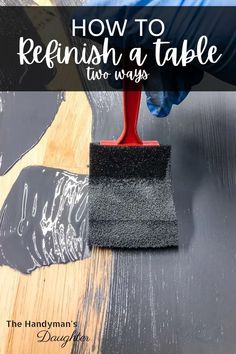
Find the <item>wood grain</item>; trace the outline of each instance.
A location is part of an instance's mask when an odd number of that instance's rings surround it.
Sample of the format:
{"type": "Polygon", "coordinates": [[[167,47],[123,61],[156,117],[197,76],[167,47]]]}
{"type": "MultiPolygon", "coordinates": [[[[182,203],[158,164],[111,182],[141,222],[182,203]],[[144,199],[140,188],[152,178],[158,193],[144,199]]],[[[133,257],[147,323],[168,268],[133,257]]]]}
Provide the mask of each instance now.
{"type": "MultiPolygon", "coordinates": [[[[111,252],[94,250],[91,257],[85,260],[65,265],[54,265],[50,267],[38,269],[29,276],[23,275],[5,266],[0,268],[0,285],[1,291],[0,314],[0,354],[6,354],[71,353],[73,343],[69,342],[65,348],[60,348],[60,343],[37,343],[36,333],[38,332],[37,328],[8,328],[5,320],[23,321],[27,320],[36,321],[74,321],[78,319],[81,333],[85,333],[90,339],[89,343],[80,344],[75,348],[82,353],[100,353],[100,344],[108,300],[109,282],[111,267],[111,252]]],[[[4,176],[0,177],[0,205],[2,205],[13,184],[23,168],[32,165],[41,165],[58,168],[81,174],[88,174],[89,146],[91,139],[92,114],[86,95],[82,92],[66,92],[65,101],[61,105],[52,124],[36,146],[31,150],[4,176]]],[[[68,328],[55,328],[52,333],[56,335],[70,335],[74,329],[68,328]]],[[[39,0],[38,5],[51,5],[51,1],[39,0]]]]}
{"type": "MultiPolygon", "coordinates": [[[[62,349],[59,343],[38,343],[36,336],[38,330],[34,328],[8,328],[5,320],[23,321],[27,320],[36,321],[74,321],[78,319],[80,326],[80,330],[90,338],[90,342],[77,345],[77,349],[82,353],[100,352],[100,343],[107,306],[111,265],[111,252],[94,250],[91,257],[85,260],[65,265],[54,265],[50,267],[38,269],[31,276],[26,276],[6,267],[0,267],[0,285],[1,291],[0,314],[0,354],[56,353],[70,353],[72,349],[72,342],[68,343],[66,347],[62,349]]],[[[4,176],[0,177],[0,205],[2,205],[14,182],[23,168],[32,165],[42,165],[64,169],[77,173],[88,174],[89,146],[91,139],[92,114],[86,95],[82,92],[66,92],[65,101],[61,105],[52,124],[37,145],[31,150],[4,176]]],[[[52,333],[56,335],[70,335],[74,329],[68,328],[55,328],[52,333]]],[[[39,0],[38,5],[51,5],[51,1],[39,0]]]]}
{"type": "MultiPolygon", "coordinates": [[[[236,185],[235,181],[236,161],[235,155],[236,127],[235,120],[236,104],[235,93],[204,93],[194,92],[179,107],[174,109],[168,120],[155,120],[142,108],[140,115],[140,125],[144,139],[159,139],[161,143],[172,144],[173,150],[172,165],[174,192],[180,231],[180,246],[178,251],[121,251],[93,250],[91,258],[79,262],[36,270],[28,277],[6,267],[0,269],[1,300],[0,305],[0,353],[7,354],[69,353],[136,354],[223,354],[236,354],[235,338],[236,318],[235,304],[236,284],[236,239],[235,235],[236,185]],[[49,320],[79,320],[81,332],[89,336],[91,341],[85,345],[68,345],[63,351],[56,343],[42,344],[36,342],[36,329],[8,329],[4,322],[8,319],[49,320]]],[[[88,153],[88,144],[91,134],[91,111],[84,93],[66,93],[66,100],[62,105],[53,123],[37,146],[21,159],[7,175],[1,178],[0,202],[2,203],[22,168],[32,164],[42,164],[81,173],[87,173],[88,153]]],[[[112,97],[111,110],[94,107],[96,125],[94,135],[96,139],[113,137],[113,133],[120,127],[118,120],[120,103],[112,97]]],[[[68,331],[58,329],[55,333],[64,334],[68,331]]]]}
{"type": "MultiPolygon", "coordinates": [[[[36,334],[38,330],[34,328],[7,328],[6,320],[11,319],[21,321],[27,320],[36,321],[46,320],[51,321],[75,321],[77,317],[82,329],[90,338],[89,342],[83,344],[82,353],[90,353],[94,346],[94,352],[99,353],[100,342],[108,300],[109,282],[109,276],[111,269],[111,252],[94,250],[90,259],[65,265],[55,265],[37,270],[30,276],[26,276],[6,267],[0,267],[0,285],[1,291],[0,314],[1,331],[0,336],[0,353],[7,354],[30,353],[34,354],[41,353],[70,353],[72,345],[70,342],[63,350],[58,343],[37,343],[36,334]],[[99,299],[96,294],[100,294],[99,299]]],[[[12,185],[23,168],[32,165],[42,165],[65,169],[72,172],[83,173],[88,173],[88,150],[91,137],[91,110],[85,94],[71,92],[66,94],[66,100],[62,103],[54,121],[38,144],[30,151],[4,176],[0,177],[0,200],[1,206],[12,185]]],[[[56,328],[53,332],[57,335],[65,335],[73,333],[70,328],[56,328]]]]}

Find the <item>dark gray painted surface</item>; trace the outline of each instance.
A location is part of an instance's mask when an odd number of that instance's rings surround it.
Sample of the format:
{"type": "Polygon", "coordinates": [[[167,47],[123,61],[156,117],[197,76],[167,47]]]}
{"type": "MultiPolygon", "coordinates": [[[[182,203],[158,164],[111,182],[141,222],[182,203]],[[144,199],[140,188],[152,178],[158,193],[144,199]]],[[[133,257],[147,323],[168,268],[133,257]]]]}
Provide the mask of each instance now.
{"type": "MultiPolygon", "coordinates": [[[[4,174],[28,151],[34,146],[36,145],[47,129],[51,124],[60,105],[64,98],[64,94],[61,92],[0,92],[0,176],[4,174]]],[[[35,5],[34,0],[0,0],[0,6],[30,6],[35,5]]],[[[27,24],[31,27],[31,21],[27,24]]],[[[14,27],[10,29],[14,31],[14,27]]]]}
{"type": "MultiPolygon", "coordinates": [[[[139,354],[143,353],[174,354],[236,354],[235,338],[236,324],[236,220],[235,216],[236,206],[235,170],[236,166],[235,146],[236,136],[236,95],[232,93],[216,94],[192,93],[186,101],[172,113],[168,120],[154,120],[143,105],[140,128],[144,138],[158,138],[162,143],[172,144],[173,150],[172,168],[176,206],[180,230],[180,247],[178,251],[114,251],[113,278],[111,283],[110,298],[102,344],[102,354],[139,354]]],[[[116,137],[121,130],[121,100],[119,95],[115,93],[106,94],[97,92],[91,95],[91,102],[94,109],[94,140],[116,137]]]]}
{"type": "Polygon", "coordinates": [[[90,252],[87,242],[87,208],[88,186],[88,177],[83,175],[77,175],[61,170],[37,166],[34,166],[23,169],[17,180],[13,186],[0,212],[0,265],[4,264],[28,274],[38,267],[58,263],[65,263],[85,258],[89,256],[90,252]]]}
{"type": "MultiPolygon", "coordinates": [[[[192,93],[182,105],[174,110],[168,119],[160,120],[152,118],[143,102],[140,125],[141,135],[146,139],[158,139],[165,144],[172,144],[173,153],[172,170],[175,200],[180,230],[180,246],[178,251],[114,251],[113,272],[110,293],[110,299],[102,345],[102,354],[118,353],[127,354],[133,353],[188,354],[235,354],[236,309],[235,305],[236,291],[236,220],[235,216],[236,198],[235,174],[236,162],[235,154],[236,128],[235,116],[236,110],[236,95],[232,93],[192,93]]],[[[28,228],[30,224],[39,228],[39,218],[47,201],[52,201],[55,194],[55,171],[47,176],[48,187],[45,189],[45,180],[39,184],[37,175],[42,177],[42,168],[38,168],[36,175],[34,169],[25,169],[10,194],[4,218],[10,218],[1,222],[1,238],[8,235],[10,242],[1,241],[1,261],[25,272],[29,272],[36,267],[47,263],[47,257],[44,257],[41,264],[34,245],[32,229],[28,228]],[[26,191],[25,184],[31,188],[27,198],[30,213],[29,220],[32,221],[32,206],[36,192],[43,192],[37,221],[20,223],[22,207],[26,200],[26,191]],[[25,231],[26,243],[22,242],[23,238],[17,235],[14,224],[25,231]],[[18,253],[14,253],[16,242],[18,246],[18,253]]],[[[122,123],[121,102],[120,95],[116,93],[93,93],[90,97],[94,112],[93,140],[116,137],[121,130],[122,123]]],[[[53,247],[53,236],[50,230],[49,237],[44,239],[48,242],[47,253],[53,255],[51,263],[63,261],[53,247]]],[[[43,235],[39,234],[37,245],[43,256],[43,235]]],[[[64,215],[68,227],[68,207],[64,215]]],[[[58,224],[65,224],[59,221],[54,230],[59,230],[58,224]]]]}
{"type": "MultiPolygon", "coordinates": [[[[148,113],[144,101],[142,108],[140,126],[141,135],[146,139],[159,139],[161,143],[172,145],[173,152],[172,161],[173,187],[179,225],[180,246],[178,251],[149,250],[145,251],[113,251],[114,262],[110,293],[110,299],[102,345],[102,354],[139,354],[143,353],[174,354],[236,354],[235,334],[236,328],[236,220],[236,182],[235,178],[236,162],[236,93],[191,93],[182,105],[174,109],[169,119],[159,120],[154,118],[148,113]]],[[[121,129],[120,95],[112,92],[103,98],[103,94],[93,93],[89,96],[93,107],[94,122],[93,129],[94,140],[116,137],[121,129]]]]}
{"type": "Polygon", "coordinates": [[[5,174],[15,163],[20,158],[35,145],[36,145],[46,130],[51,124],[64,97],[63,93],[59,92],[2,92],[0,95],[0,175],[5,174]]]}

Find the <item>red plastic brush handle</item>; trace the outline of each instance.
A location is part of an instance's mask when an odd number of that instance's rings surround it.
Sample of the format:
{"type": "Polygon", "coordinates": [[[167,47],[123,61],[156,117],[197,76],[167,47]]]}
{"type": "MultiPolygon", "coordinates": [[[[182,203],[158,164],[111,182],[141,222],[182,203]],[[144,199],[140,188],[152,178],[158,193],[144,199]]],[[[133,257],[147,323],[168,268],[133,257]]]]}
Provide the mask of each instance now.
{"type": "Polygon", "coordinates": [[[137,129],[139,110],[140,106],[142,83],[136,84],[130,80],[126,79],[123,81],[123,103],[124,121],[124,125],[123,130],[120,136],[117,141],[117,144],[123,144],[127,145],[131,144],[138,145],[142,145],[143,143],[138,134],[137,129]],[[134,90],[131,89],[134,88],[134,90]]]}
{"type": "Polygon", "coordinates": [[[134,146],[138,146],[149,145],[154,146],[161,145],[156,141],[142,141],[138,134],[137,129],[139,110],[141,97],[142,87],[142,83],[136,83],[126,78],[123,82],[123,99],[124,121],[124,125],[123,130],[119,138],[115,141],[109,141],[105,140],[100,142],[101,145],[117,145],[134,146]]]}

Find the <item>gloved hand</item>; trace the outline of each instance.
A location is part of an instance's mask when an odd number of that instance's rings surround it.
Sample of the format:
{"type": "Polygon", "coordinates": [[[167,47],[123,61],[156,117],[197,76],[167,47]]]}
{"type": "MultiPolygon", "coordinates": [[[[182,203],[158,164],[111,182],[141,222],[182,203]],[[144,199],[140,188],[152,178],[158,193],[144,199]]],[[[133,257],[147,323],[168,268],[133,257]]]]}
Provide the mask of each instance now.
{"type": "MultiPolygon", "coordinates": [[[[168,116],[170,112],[173,105],[177,105],[181,103],[185,99],[189,92],[191,88],[189,90],[169,91],[162,91],[156,92],[154,91],[150,92],[146,92],[147,100],[147,105],[150,111],[154,116],[159,117],[164,117],[168,116]]],[[[145,1],[146,5],[150,5],[157,6],[155,5],[164,6],[236,6],[236,0],[158,0],[151,0],[149,1],[145,1]]],[[[225,77],[225,81],[228,82],[228,73],[225,77]]],[[[227,38],[225,38],[225,43],[227,46],[227,38]]],[[[199,77],[199,82],[203,76],[203,72],[201,77],[199,77]]],[[[224,32],[222,32],[222,36],[224,36],[224,32]]],[[[224,74],[222,78],[224,78],[224,74]]]]}
{"type": "MultiPolygon", "coordinates": [[[[181,76],[181,72],[170,74],[166,77],[162,77],[163,81],[173,80],[174,85],[177,89],[175,91],[171,91],[163,89],[163,91],[146,91],[147,101],[147,105],[151,113],[157,117],[165,117],[170,113],[172,106],[180,104],[185,98],[187,96],[193,85],[200,82],[204,73],[202,69],[196,65],[190,65],[190,74],[187,78],[186,75],[181,76]]],[[[227,65],[215,65],[207,66],[204,70],[226,82],[231,83],[236,85],[236,76],[232,74],[236,64],[235,37],[232,42],[230,35],[229,24],[221,20],[219,14],[219,18],[212,19],[211,27],[207,24],[208,38],[211,38],[213,43],[221,48],[221,52],[227,52],[228,57],[227,65]]],[[[98,6],[236,6],[236,0],[143,0],[139,1],[135,0],[91,0],[85,5],[98,6]]],[[[180,23],[175,23],[174,17],[171,21],[171,39],[174,35],[178,45],[178,39],[182,37],[183,29],[180,23]]],[[[200,19],[197,22],[195,17],[194,19],[197,26],[192,28],[190,33],[188,33],[188,38],[190,41],[195,37],[199,38],[198,34],[200,19]]],[[[163,85],[163,87],[168,85],[163,85]]]]}

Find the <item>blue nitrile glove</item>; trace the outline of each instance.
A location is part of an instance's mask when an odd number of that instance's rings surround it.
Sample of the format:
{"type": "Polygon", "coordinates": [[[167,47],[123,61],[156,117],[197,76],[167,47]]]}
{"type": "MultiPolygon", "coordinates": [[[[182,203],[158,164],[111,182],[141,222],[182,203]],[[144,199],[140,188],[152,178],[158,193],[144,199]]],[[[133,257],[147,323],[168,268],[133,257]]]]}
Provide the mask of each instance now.
{"type": "MultiPolygon", "coordinates": [[[[147,100],[147,105],[150,111],[154,116],[159,117],[164,117],[168,116],[171,110],[173,104],[177,105],[181,103],[185,98],[188,95],[189,91],[184,90],[180,91],[162,91],[156,92],[154,91],[150,92],[146,92],[147,100]]],[[[150,5],[157,6],[155,5],[164,6],[236,6],[236,0],[158,0],[151,0],[149,1],[140,1],[146,3],[146,5],[150,5]]],[[[133,3],[136,1],[132,1],[133,3]]]]}
{"type": "MultiPolygon", "coordinates": [[[[176,74],[168,75],[168,79],[165,76],[165,80],[172,80],[168,82],[174,82],[177,89],[176,91],[170,91],[163,89],[163,91],[146,91],[147,101],[147,106],[152,114],[157,117],[165,117],[170,113],[172,106],[180,104],[185,98],[187,96],[193,85],[200,82],[203,76],[203,70],[195,66],[191,66],[191,74],[188,79],[182,77],[180,72],[177,78],[176,74]]],[[[89,0],[86,6],[236,6],[236,0],[138,0],[89,0]]],[[[236,78],[232,77],[232,67],[235,67],[235,58],[236,54],[235,47],[235,37],[229,44],[229,32],[226,33],[225,28],[225,24],[221,22],[217,29],[215,27],[219,19],[216,19],[214,25],[209,27],[209,32],[214,40],[220,45],[221,49],[226,49],[229,59],[227,66],[212,68],[210,67],[206,69],[212,75],[219,78],[224,81],[231,83],[236,84],[236,78]]],[[[176,38],[181,35],[181,25],[175,24],[173,18],[174,28],[172,32],[172,36],[176,34],[176,38]]],[[[196,31],[188,34],[188,39],[193,39],[196,33],[197,33],[198,27],[196,27],[196,31]]]]}

